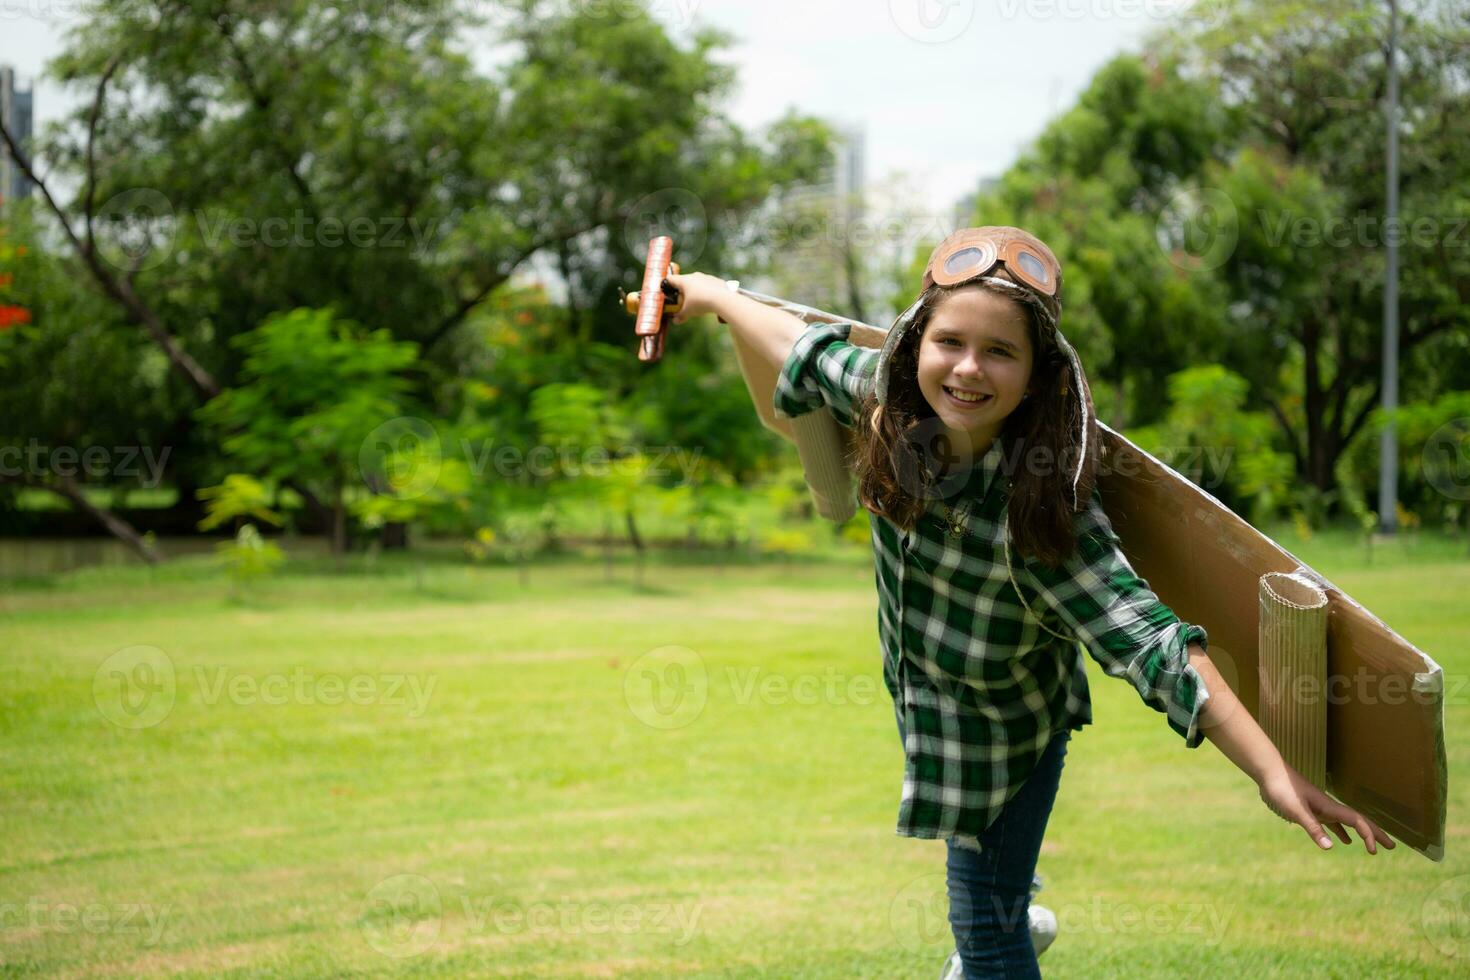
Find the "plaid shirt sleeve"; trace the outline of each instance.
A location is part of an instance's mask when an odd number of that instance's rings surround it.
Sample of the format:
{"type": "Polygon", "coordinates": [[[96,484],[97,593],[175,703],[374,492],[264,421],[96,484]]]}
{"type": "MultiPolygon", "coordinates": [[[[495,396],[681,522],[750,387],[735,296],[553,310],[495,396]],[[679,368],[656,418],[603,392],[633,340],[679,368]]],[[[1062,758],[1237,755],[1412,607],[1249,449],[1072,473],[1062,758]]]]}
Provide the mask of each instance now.
{"type": "Polygon", "coordinates": [[[1200,626],[1185,623],[1149,589],[1146,581],[1138,577],[1121,550],[1120,542],[1095,493],[1087,511],[1078,517],[1078,548],[1070,559],[1054,569],[1011,553],[1016,578],[1036,591],[1042,608],[1052,613],[1071,631],[1109,676],[1128,679],[1147,705],[1165,714],[1170,727],[1185,739],[1186,748],[1196,748],[1204,738],[1198,720],[1210,695],[1200,675],[1188,661],[1188,645],[1194,641],[1207,648],[1207,632],[1200,626]]]}
{"type": "Polygon", "coordinates": [[[794,418],[828,405],[841,425],[851,427],[857,406],[872,389],[880,352],[874,349],[853,345],[847,340],[853,325],[847,322],[810,326],[798,339],[779,372],[772,405],[778,418],[794,418]]]}

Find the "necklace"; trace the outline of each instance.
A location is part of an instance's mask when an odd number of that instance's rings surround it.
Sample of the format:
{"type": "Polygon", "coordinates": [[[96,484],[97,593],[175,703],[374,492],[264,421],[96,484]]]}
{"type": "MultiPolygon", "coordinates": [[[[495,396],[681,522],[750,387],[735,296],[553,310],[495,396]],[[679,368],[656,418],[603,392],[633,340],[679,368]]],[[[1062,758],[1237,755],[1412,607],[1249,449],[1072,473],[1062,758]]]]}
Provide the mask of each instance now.
{"type": "Polygon", "coordinates": [[[972,501],[967,498],[958,508],[945,504],[944,513],[947,533],[952,537],[957,539],[965,537],[968,529],[969,512],[972,501]]]}

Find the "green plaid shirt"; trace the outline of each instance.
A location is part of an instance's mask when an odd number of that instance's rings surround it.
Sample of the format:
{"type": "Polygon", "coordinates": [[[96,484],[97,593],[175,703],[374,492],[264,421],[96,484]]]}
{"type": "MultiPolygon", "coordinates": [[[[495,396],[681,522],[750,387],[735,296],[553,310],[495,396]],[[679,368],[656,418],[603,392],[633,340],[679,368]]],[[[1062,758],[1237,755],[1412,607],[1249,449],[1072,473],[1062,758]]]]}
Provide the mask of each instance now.
{"type": "MultiPolygon", "coordinates": [[[[1083,649],[1099,662],[1108,675],[1126,679],[1193,749],[1203,740],[1197,719],[1209,695],[1197,671],[1188,664],[1187,643],[1207,644],[1206,630],[1182,622],[1131,569],[1097,495],[1078,517],[1078,550],[1057,570],[1025,561],[1011,548],[1015,585],[1007,571],[1002,538],[1010,481],[1001,474],[1002,440],[998,439],[944,503],[971,502],[968,527],[957,536],[948,530],[941,503],[932,500],[911,533],[870,512],[885,683],[892,697],[906,757],[896,834],[919,838],[976,837],[985,831],[1023,784],[1054,734],[1090,724],[1092,715],[1083,649]]],[[[880,351],[848,343],[851,323],[813,326],[797,341],[778,378],[773,408],[787,419],[829,405],[841,424],[851,426],[857,405],[871,389],[880,351]]]]}

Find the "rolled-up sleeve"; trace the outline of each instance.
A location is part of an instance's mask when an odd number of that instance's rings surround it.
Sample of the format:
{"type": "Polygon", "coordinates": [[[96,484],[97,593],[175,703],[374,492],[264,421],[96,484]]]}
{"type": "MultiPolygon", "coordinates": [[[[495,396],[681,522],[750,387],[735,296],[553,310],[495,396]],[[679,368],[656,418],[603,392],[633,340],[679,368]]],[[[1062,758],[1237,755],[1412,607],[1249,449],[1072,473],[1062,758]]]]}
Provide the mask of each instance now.
{"type": "Polygon", "coordinates": [[[809,327],[798,339],[779,372],[773,399],[773,407],[778,418],[794,418],[828,405],[841,424],[851,427],[858,404],[872,391],[879,354],[878,350],[852,344],[848,340],[852,323],[840,322],[809,327]]]}
{"type": "Polygon", "coordinates": [[[1199,718],[1210,695],[1197,670],[1189,664],[1188,645],[1194,641],[1207,650],[1207,633],[1202,627],[1185,623],[1167,606],[1162,603],[1129,564],[1096,493],[1086,512],[1078,515],[1078,548],[1070,559],[1054,569],[1012,554],[1012,564],[1020,586],[1030,586],[1045,609],[1053,611],[1109,676],[1127,679],[1149,706],[1165,714],[1170,727],[1184,738],[1186,746],[1193,749],[1203,741],[1199,718]]]}

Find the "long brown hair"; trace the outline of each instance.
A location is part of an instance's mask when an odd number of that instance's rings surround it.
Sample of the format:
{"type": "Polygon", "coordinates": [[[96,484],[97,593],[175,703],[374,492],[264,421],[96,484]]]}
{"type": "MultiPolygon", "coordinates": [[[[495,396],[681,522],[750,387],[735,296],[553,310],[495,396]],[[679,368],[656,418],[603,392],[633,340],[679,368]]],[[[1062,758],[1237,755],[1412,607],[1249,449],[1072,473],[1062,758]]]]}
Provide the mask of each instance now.
{"type": "MultiPolygon", "coordinates": [[[[1055,568],[1076,551],[1074,513],[1087,507],[1096,477],[1098,440],[1086,378],[1073,379],[1069,359],[1052,330],[1028,303],[1019,303],[1025,309],[1033,358],[1027,396],[1004,421],[998,437],[1002,445],[1002,476],[1011,476],[1008,521],[1014,552],[1055,568]],[[1083,401],[1090,428],[1074,505],[1072,480],[1082,448],[1083,401]]],[[[931,286],[923,292],[913,323],[890,355],[887,405],[879,405],[875,391],[858,407],[856,422],[859,499],[863,506],[905,530],[912,530],[930,500],[943,495],[932,447],[925,444],[942,426],[917,384],[918,351],[922,337],[939,303],[957,289],[982,287],[1018,302],[1007,290],[982,282],[973,282],[954,287],[931,286]]],[[[1012,280],[1002,268],[991,274],[1012,280]]]]}

